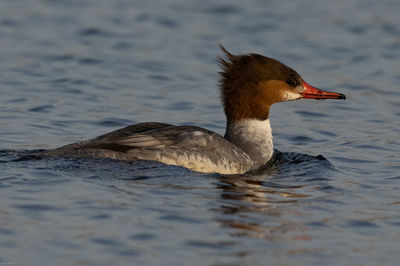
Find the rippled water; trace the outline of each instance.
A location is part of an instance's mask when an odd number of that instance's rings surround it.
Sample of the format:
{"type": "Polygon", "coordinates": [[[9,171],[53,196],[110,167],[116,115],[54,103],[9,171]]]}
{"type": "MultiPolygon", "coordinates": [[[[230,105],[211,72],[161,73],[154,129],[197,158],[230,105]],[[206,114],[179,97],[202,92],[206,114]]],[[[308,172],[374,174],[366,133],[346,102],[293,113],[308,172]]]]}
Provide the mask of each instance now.
{"type": "Polygon", "coordinates": [[[272,1],[168,1],[95,1],[3,0],[0,6],[0,264],[33,265],[297,265],[397,265],[399,260],[400,228],[400,102],[400,22],[398,1],[272,1]],[[221,43],[234,53],[256,52],[276,58],[297,70],[308,83],[324,89],[346,93],[348,101],[302,101],[278,104],[271,109],[271,119],[277,151],[270,168],[255,175],[231,176],[197,173],[181,168],[153,162],[124,163],[110,160],[74,159],[34,160],[28,156],[34,150],[52,148],[96,136],[133,123],[151,121],[198,125],[223,134],[225,121],[218,99],[216,55],[220,54],[216,43],[221,43]]]}

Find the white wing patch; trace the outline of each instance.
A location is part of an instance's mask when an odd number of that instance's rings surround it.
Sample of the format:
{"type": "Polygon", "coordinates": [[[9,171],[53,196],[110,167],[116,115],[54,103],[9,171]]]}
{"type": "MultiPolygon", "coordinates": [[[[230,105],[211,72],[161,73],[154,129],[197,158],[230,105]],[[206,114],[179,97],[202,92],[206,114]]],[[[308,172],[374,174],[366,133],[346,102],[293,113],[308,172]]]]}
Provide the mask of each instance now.
{"type": "Polygon", "coordinates": [[[192,131],[188,132],[185,132],[180,135],[178,139],[179,145],[186,146],[190,146],[194,145],[199,146],[207,146],[209,142],[211,142],[213,138],[212,136],[203,132],[199,131],[192,131]]]}
{"type": "Polygon", "coordinates": [[[203,136],[205,134],[203,132],[199,131],[193,131],[192,133],[193,137],[203,136]]]}

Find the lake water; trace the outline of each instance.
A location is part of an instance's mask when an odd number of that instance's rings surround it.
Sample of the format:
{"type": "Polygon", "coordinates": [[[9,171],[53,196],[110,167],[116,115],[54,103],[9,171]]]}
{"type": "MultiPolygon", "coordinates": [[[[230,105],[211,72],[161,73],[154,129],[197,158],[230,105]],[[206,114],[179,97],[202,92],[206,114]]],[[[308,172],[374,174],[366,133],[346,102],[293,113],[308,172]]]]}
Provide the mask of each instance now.
{"type": "Polygon", "coordinates": [[[210,1],[46,0],[2,0],[0,7],[0,264],[31,265],[350,265],[398,265],[400,252],[400,2],[360,0],[318,1],[305,0],[293,1],[210,1]],[[110,160],[64,159],[33,160],[26,156],[39,149],[48,149],[97,136],[134,123],[150,121],[197,125],[224,134],[225,120],[218,98],[216,56],[220,54],[218,42],[235,54],[254,52],[275,58],[297,70],[309,84],[322,88],[347,94],[347,101],[301,101],[278,104],[272,107],[270,115],[277,152],[272,167],[257,175],[231,176],[197,173],[181,168],[153,162],[124,163],[110,160]]]}

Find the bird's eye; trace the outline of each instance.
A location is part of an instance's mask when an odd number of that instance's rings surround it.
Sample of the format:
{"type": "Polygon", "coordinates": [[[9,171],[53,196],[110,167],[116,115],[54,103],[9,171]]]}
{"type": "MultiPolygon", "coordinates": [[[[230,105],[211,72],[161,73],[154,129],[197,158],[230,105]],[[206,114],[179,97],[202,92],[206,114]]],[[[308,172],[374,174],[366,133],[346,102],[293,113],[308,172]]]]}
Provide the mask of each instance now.
{"type": "Polygon", "coordinates": [[[298,84],[297,80],[292,78],[287,80],[287,84],[292,87],[296,87],[298,84]]]}

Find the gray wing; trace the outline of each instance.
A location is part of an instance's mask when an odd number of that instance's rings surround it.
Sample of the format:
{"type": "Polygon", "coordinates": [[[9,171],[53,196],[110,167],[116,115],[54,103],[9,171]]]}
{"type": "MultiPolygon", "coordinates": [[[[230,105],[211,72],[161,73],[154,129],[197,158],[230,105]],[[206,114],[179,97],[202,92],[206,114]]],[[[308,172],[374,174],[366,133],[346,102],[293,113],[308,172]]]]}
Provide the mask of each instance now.
{"type": "Polygon", "coordinates": [[[133,134],[139,134],[141,133],[146,134],[146,132],[169,127],[171,127],[174,125],[156,122],[147,122],[145,123],[141,123],[129,126],[97,137],[97,138],[94,139],[100,141],[105,141],[129,136],[133,134]]]}
{"type": "Polygon", "coordinates": [[[95,150],[97,149],[108,150],[118,152],[127,152],[133,149],[147,149],[171,147],[189,149],[198,146],[221,146],[219,145],[212,145],[214,141],[221,142],[226,142],[226,140],[219,135],[211,131],[195,126],[176,126],[168,124],[153,122],[148,122],[129,126],[100,136],[90,140],[71,144],[52,150],[55,152],[69,151],[87,149],[95,150]]]}
{"type": "Polygon", "coordinates": [[[121,152],[126,152],[133,149],[139,149],[143,148],[147,149],[160,148],[177,148],[188,149],[196,147],[212,146],[213,142],[227,141],[216,133],[194,126],[175,126],[167,124],[157,123],[143,123],[136,125],[130,126],[101,136],[89,141],[78,143],[80,147],[74,147],[81,149],[103,149],[121,152]]]}
{"type": "Polygon", "coordinates": [[[244,151],[218,134],[208,130],[194,126],[175,126],[167,124],[157,123],[143,123],[124,128],[98,137],[92,140],[75,143],[42,154],[42,156],[91,157],[103,157],[128,161],[140,159],[145,160],[153,160],[161,162],[183,166],[193,170],[205,172],[218,172],[231,173],[243,172],[251,167],[251,163],[249,157],[244,151]]]}

